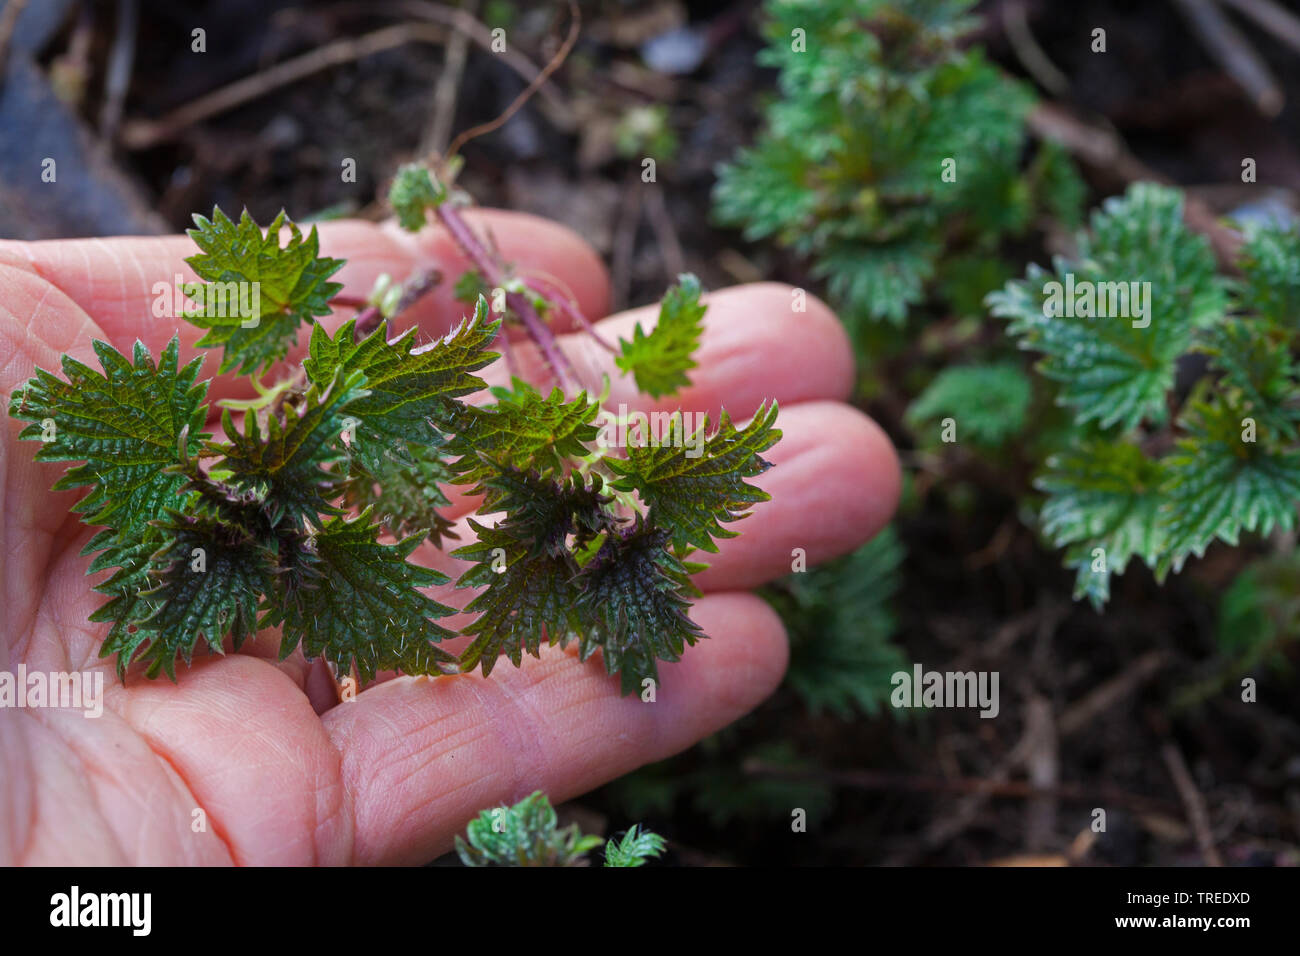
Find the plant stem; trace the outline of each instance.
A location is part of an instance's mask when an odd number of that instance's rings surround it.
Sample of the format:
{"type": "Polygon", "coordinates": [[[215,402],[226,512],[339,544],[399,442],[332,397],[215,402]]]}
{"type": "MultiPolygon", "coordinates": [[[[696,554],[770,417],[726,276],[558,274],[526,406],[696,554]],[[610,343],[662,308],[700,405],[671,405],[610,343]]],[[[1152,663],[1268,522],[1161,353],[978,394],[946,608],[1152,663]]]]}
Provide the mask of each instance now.
{"type": "MultiPolygon", "coordinates": [[[[538,347],[560,386],[577,382],[577,376],[567,357],[559,349],[554,335],[540,317],[527,296],[518,292],[505,292],[507,306],[518,316],[531,337],[538,347]]],[[[481,241],[450,202],[443,202],[435,208],[435,215],[490,285],[503,288],[506,279],[505,272],[494,253],[481,241]]]]}

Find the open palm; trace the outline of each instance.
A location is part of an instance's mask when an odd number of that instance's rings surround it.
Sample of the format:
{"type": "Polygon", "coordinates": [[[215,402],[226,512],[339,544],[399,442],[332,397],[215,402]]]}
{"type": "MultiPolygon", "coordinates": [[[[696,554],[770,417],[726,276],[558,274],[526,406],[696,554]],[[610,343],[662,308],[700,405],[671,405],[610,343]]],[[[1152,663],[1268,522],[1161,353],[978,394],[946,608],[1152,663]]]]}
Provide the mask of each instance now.
{"type": "MultiPolygon", "coordinates": [[[[712,295],[694,384],[672,403],[694,411],[728,410],[739,422],[767,398],[781,402],[782,441],[767,455],[776,465],[757,482],[772,495],[697,579],[706,594],[690,612],[709,638],[663,669],[656,702],[622,696],[601,665],[553,648],[521,667],[433,680],[403,677],[380,681],[340,704],[328,672],[296,655],[280,664],[276,634],[263,634],[238,654],[200,656],[172,682],[130,675],[124,687],[98,651],[108,625],[88,624],[88,615],[102,603],[81,552],[92,531],[68,513],[76,494],[48,491],[63,466],[33,462],[34,445],[17,441],[20,423],[6,419],[0,435],[0,671],[104,671],[104,714],[95,720],[76,710],[0,708],[0,864],[421,863],[439,855],[474,812],[542,788],[557,802],[687,746],[741,716],[774,690],[785,667],[786,643],[780,620],[749,588],[789,571],[792,549],[803,548],[813,563],[852,549],[879,529],[899,494],[897,464],[887,439],[871,421],[844,403],[853,379],[852,354],[835,316],[814,300],[796,313],[789,288],[764,283],[712,295]]],[[[153,316],[154,284],[194,278],[182,260],[195,249],[185,237],[0,243],[0,400],[5,404],[37,366],[57,371],[62,353],[94,365],[91,341],[102,338],[125,352],[138,337],[156,354],[176,331],[192,357],[197,331],[174,319],[153,316]]],[[[483,211],[470,219],[494,236],[506,260],[564,281],[589,316],[605,315],[608,280],[595,254],[567,229],[525,215],[483,211]]],[[[364,296],[380,272],[400,278],[433,265],[453,276],[466,267],[447,237],[431,229],[414,238],[386,225],[346,222],[321,227],[322,254],[349,260],[340,277],[349,296],[364,296]]],[[[428,337],[448,329],[463,313],[444,284],[401,321],[417,321],[428,337]]],[[[561,341],[583,378],[598,384],[609,357],[585,337],[561,341]]],[[[605,338],[629,337],[633,322],[653,320],[643,309],[603,320],[605,338]]],[[[427,545],[412,558],[456,575],[461,563],[427,545]]],[[[611,402],[649,410],[660,406],[617,381],[611,402]]],[[[220,377],[209,398],[242,395],[247,383],[220,377]]],[[[455,500],[462,542],[473,501],[455,500]]],[[[506,379],[500,362],[485,375],[493,384],[506,379]]]]}

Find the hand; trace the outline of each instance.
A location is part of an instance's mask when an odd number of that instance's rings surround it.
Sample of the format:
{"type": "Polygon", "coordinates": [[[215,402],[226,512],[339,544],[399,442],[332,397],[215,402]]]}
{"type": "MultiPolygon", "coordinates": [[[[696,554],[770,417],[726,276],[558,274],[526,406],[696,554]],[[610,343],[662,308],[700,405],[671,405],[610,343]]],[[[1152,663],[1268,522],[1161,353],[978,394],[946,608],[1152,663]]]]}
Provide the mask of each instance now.
{"type": "MultiPolygon", "coordinates": [[[[810,297],[806,312],[794,313],[789,288],[761,283],[711,294],[693,385],[676,400],[655,405],[616,379],[612,401],[634,408],[678,407],[715,414],[722,405],[741,423],[765,398],[780,401],[783,440],[766,455],[776,466],[756,481],[773,497],[739,525],[697,581],[706,593],[690,613],[709,637],[662,670],[656,703],[623,696],[597,659],[583,664],[558,647],[493,672],[435,679],[400,677],[376,683],[342,704],[326,671],[295,656],[277,663],[278,635],[262,634],[239,654],[196,656],[192,667],[178,666],[177,681],[115,678],[113,659],[97,656],[108,626],[86,622],[101,602],[80,552],[93,532],[68,511],[78,494],[48,491],[64,465],[32,461],[37,445],[16,440],[21,423],[5,417],[0,452],[0,672],[100,672],[104,680],[103,716],[92,720],[76,710],[0,708],[0,864],[421,864],[441,854],[476,811],[543,789],[557,804],[646,763],[672,755],[751,710],[778,686],[788,655],[781,620],[748,589],[790,571],[791,549],[804,548],[811,563],[851,550],[875,533],[889,517],[900,491],[897,460],[881,429],[845,403],[853,382],[853,358],[845,333],[827,308],[810,297]]],[[[181,260],[195,249],[179,237],[0,243],[0,400],[4,401],[40,367],[57,372],[63,352],[97,368],[90,341],[103,338],[125,352],[138,337],[156,354],[177,330],[190,357],[199,332],[182,320],[153,317],[154,283],[195,278],[181,260]]],[[[414,237],[389,225],[343,222],[321,226],[322,253],[349,260],[339,277],[348,296],[364,297],[383,271],[400,280],[431,265],[453,278],[467,266],[447,237],[431,228],[414,237]]],[[[525,215],[481,211],[468,218],[494,236],[508,262],[562,279],[588,316],[605,315],[608,279],[596,256],[574,233],[525,215]]],[[[425,340],[448,329],[464,313],[445,282],[396,323],[419,322],[425,340]]],[[[597,385],[611,358],[588,337],[566,334],[560,343],[585,379],[597,385]]],[[[602,334],[613,342],[655,313],[645,308],[603,320],[602,334]]],[[[461,563],[427,546],[413,558],[456,575],[461,563]]],[[[247,380],[216,379],[208,399],[245,394],[247,380]]],[[[452,506],[463,542],[473,502],[456,498],[452,506]]],[[[500,361],[486,373],[494,384],[508,379],[500,361]]]]}

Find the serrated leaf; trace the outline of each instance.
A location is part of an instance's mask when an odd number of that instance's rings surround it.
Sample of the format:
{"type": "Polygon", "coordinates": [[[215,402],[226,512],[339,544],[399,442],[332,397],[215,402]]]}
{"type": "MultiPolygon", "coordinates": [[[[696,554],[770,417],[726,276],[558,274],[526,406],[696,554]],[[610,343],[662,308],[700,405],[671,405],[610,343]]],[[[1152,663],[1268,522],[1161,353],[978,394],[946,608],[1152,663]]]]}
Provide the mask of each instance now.
{"type": "Polygon", "coordinates": [[[320,256],[316,226],[306,236],[281,212],[264,232],[245,209],[237,225],[216,207],[211,220],[195,214],[196,227],[187,233],[203,251],[185,260],[208,285],[198,298],[202,308],[184,315],[192,324],[209,331],[197,344],[201,347],[224,347],[220,369],[221,373],[237,367],[241,374],[254,373],[285,357],[302,323],[330,314],[329,300],[341,292],[342,285],[327,280],[343,266],[344,261],[320,256]],[[282,248],[279,233],[287,225],[291,234],[282,248]],[[249,305],[248,314],[230,304],[235,300],[249,305]]]}
{"type": "Polygon", "coordinates": [[[229,408],[223,411],[223,429],[229,441],[210,447],[225,456],[221,466],[230,472],[231,485],[254,494],[263,504],[272,526],[286,519],[299,526],[315,519],[317,514],[338,511],[327,500],[337,494],[343,474],[325,469],[343,458],[338,439],[349,424],[349,405],[367,396],[363,372],[340,370],[327,388],[312,385],[300,401],[285,403],[283,424],[274,414],[268,417],[264,431],[255,413],[247,413],[242,434],[235,426],[229,408]]]}
{"type": "MultiPolygon", "coordinates": [[[[465,407],[448,427],[455,435],[448,445],[449,453],[462,456],[456,467],[459,483],[476,485],[505,467],[554,473],[562,471],[567,460],[587,455],[586,443],[595,442],[600,430],[593,422],[600,408],[582,391],[570,402],[557,386],[546,398],[530,385],[515,378],[512,389],[492,389],[498,400],[494,405],[465,407]]],[[[482,487],[474,487],[470,493],[482,493],[482,487]]]]}
{"type": "Polygon", "coordinates": [[[1295,506],[1300,497],[1300,454],[1265,440],[1244,441],[1243,412],[1221,397],[1205,400],[1192,398],[1181,422],[1186,432],[1168,462],[1168,478],[1163,489],[1168,542],[1160,568],[1179,571],[1188,555],[1201,556],[1215,538],[1236,546],[1241,530],[1267,535],[1275,529],[1290,530],[1295,526],[1295,506]]]}
{"type": "Polygon", "coordinates": [[[435,179],[428,168],[420,164],[410,163],[400,167],[390,187],[388,198],[402,228],[414,232],[426,225],[426,213],[429,208],[435,208],[445,200],[447,193],[446,187],[435,179]]]}
{"type": "Polygon", "coordinates": [[[484,675],[490,674],[500,656],[505,653],[516,667],[521,664],[524,651],[537,658],[543,640],[552,645],[568,639],[581,625],[575,609],[579,593],[574,581],[577,568],[567,554],[531,553],[527,545],[509,533],[469,521],[479,540],[452,553],[455,557],[476,563],[458,580],[458,587],[485,587],[466,607],[465,611],[478,617],[460,633],[475,637],[459,658],[465,672],[480,666],[484,675]]]}
{"type": "Polygon", "coordinates": [[[177,515],[157,529],[165,543],[151,558],[149,574],[155,586],[127,598],[130,613],[121,613],[101,649],[99,656],[118,655],[117,668],[121,676],[135,658],[147,662],[146,676],[154,678],[162,671],[175,681],[175,661],[179,657],[188,665],[201,640],[212,653],[222,653],[223,636],[230,633],[236,650],[256,629],[256,611],[263,594],[271,588],[272,557],[260,543],[211,518],[187,518],[177,515]]]}
{"type": "Polygon", "coordinates": [[[1182,219],[1183,200],[1179,191],[1147,183],[1137,183],[1121,198],[1112,198],[1092,217],[1091,232],[1079,234],[1077,260],[1056,259],[1054,275],[1031,264],[1024,280],[1012,282],[987,298],[993,314],[1011,319],[1008,332],[1021,339],[1021,346],[1043,353],[1040,372],[1059,383],[1059,401],[1073,410],[1076,424],[1096,423],[1128,430],[1145,420],[1160,424],[1167,419],[1166,394],[1173,387],[1176,360],[1191,348],[1196,331],[1221,319],[1226,305],[1225,286],[1217,277],[1208,242],[1188,229],[1182,219]],[[1135,307],[1133,282],[1145,304],[1145,314],[1135,307]]]}
{"type": "Polygon", "coordinates": [[[1294,439],[1297,434],[1296,423],[1300,418],[1300,408],[1296,404],[1297,389],[1296,368],[1289,350],[1289,336],[1279,327],[1264,317],[1234,316],[1207,333],[1205,350],[1210,354],[1212,363],[1223,373],[1226,384],[1238,390],[1244,414],[1254,418],[1276,438],[1294,439]]]}
{"type": "Polygon", "coordinates": [[[196,454],[205,435],[201,432],[208,409],[203,403],[207,383],[195,384],[202,362],[199,358],[178,369],[179,339],[174,337],[155,363],[144,345],[137,341],[131,362],[105,342],[93,342],[103,374],[65,355],[61,364],[66,382],[39,368],[34,378],[12,395],[8,411],[13,417],[31,422],[18,436],[26,440],[41,440],[49,420],[54,434],[34,456],[40,461],[84,461],[66,472],[53,486],[55,490],[92,486],[92,490],[74,506],[89,524],[107,525],[128,535],[173,506],[186,477],[163,470],[179,462],[183,437],[186,454],[196,454]]]}
{"type": "Polygon", "coordinates": [[[1111,575],[1122,574],[1133,556],[1154,569],[1167,543],[1160,516],[1165,469],[1161,462],[1148,459],[1135,445],[1092,438],[1049,458],[1046,471],[1035,483],[1048,496],[1041,511],[1042,534],[1058,548],[1066,548],[1065,564],[1077,571],[1075,598],[1087,597],[1098,610],[1108,600],[1111,575]]]}
{"type": "MultiPolygon", "coordinates": [[[[715,538],[734,537],[739,533],[722,527],[720,522],[732,522],[745,517],[751,504],[768,500],[770,496],[743,479],[759,475],[770,466],[759,454],[774,445],[782,433],[773,427],[779,410],[776,402],[760,406],[751,422],[742,430],[737,430],[724,409],[717,430],[702,442],[696,439],[682,442],[680,448],[669,444],[629,447],[627,460],[607,459],[607,464],[617,477],[613,487],[621,491],[636,491],[649,510],[647,520],[658,528],[666,529],[679,554],[691,546],[716,553],[715,538]]],[[[668,434],[685,434],[678,413],[673,416],[668,434]]],[[[708,435],[709,424],[707,417],[699,430],[708,435]]]]}
{"type": "Polygon", "coordinates": [[[433,620],[455,612],[417,590],[448,582],[447,576],[406,560],[423,538],[413,535],[390,545],[378,543],[379,526],[373,522],[369,509],[351,521],[339,516],[328,519],[299,556],[291,578],[281,582],[267,610],[266,623],[283,625],[282,659],[300,644],[308,659],[323,655],[346,675],[355,667],[362,683],[372,680],[377,671],[390,669],[413,675],[449,673],[457,659],[435,644],[454,635],[433,620]]]}
{"type": "Polygon", "coordinates": [[[467,827],[468,842],[457,836],[455,843],[457,854],[466,867],[493,866],[570,866],[580,864],[588,852],[601,844],[600,837],[583,835],[576,824],[560,829],[555,811],[542,791],[536,791],[513,806],[482,811],[467,827]]]}
{"type": "Polygon", "coordinates": [[[350,462],[348,476],[343,488],[345,506],[358,511],[373,507],[375,517],[392,535],[403,536],[427,530],[436,545],[446,537],[453,537],[452,522],[438,510],[451,504],[442,489],[442,485],[451,483],[455,476],[437,448],[426,446],[409,446],[401,461],[392,456],[381,456],[373,471],[369,470],[355,456],[350,462]]]}
{"type": "Polygon", "coordinates": [[[485,301],[479,300],[474,317],[431,346],[414,350],[417,329],[411,328],[389,343],[386,321],[359,343],[354,340],[355,321],[346,323],[332,336],[319,324],[313,329],[309,356],[304,363],[311,381],[324,388],[338,375],[364,374],[366,393],[351,404],[347,413],[358,420],[350,450],[371,470],[379,469],[379,460],[387,454],[402,458],[407,445],[437,445],[443,440],[434,426],[449,427],[457,413],[456,399],[486,387],[486,383],[475,374],[498,356],[489,350],[500,325],[488,319],[485,301]]]}
{"type": "Polygon", "coordinates": [[[580,592],[575,606],[582,619],[579,648],[584,661],[599,648],[608,674],[620,673],[622,694],[642,691],[645,679],[658,681],[657,661],[678,661],[686,646],[695,644],[704,634],[687,616],[688,596],[696,593],[689,581],[687,567],[669,550],[670,534],[638,520],[633,526],[608,533],[594,557],[580,572],[576,581],[580,592]]]}
{"type": "Polygon", "coordinates": [[[1300,326],[1300,230],[1270,226],[1251,230],[1240,254],[1239,263],[1244,279],[1237,286],[1239,304],[1245,311],[1259,315],[1293,331],[1300,326]]]}
{"type": "Polygon", "coordinates": [[[633,825],[620,840],[609,839],[605,847],[605,867],[641,867],[650,859],[658,857],[665,851],[665,840],[654,832],[642,829],[637,825],[633,825]]]}
{"type": "Polygon", "coordinates": [[[946,417],[955,419],[958,437],[968,437],[977,444],[996,447],[1023,430],[1032,394],[1032,383],[1016,363],[1003,362],[994,364],[950,367],[940,372],[907,410],[907,421],[914,427],[946,417]]]}
{"type": "Polygon", "coordinates": [[[661,300],[657,324],[647,335],[638,322],[631,340],[620,340],[621,351],[614,361],[623,372],[633,374],[638,390],[655,398],[675,393],[691,384],[686,373],[697,366],[693,357],[703,330],[702,319],[708,307],[700,303],[701,287],[698,279],[692,274],[682,274],[661,300]]]}

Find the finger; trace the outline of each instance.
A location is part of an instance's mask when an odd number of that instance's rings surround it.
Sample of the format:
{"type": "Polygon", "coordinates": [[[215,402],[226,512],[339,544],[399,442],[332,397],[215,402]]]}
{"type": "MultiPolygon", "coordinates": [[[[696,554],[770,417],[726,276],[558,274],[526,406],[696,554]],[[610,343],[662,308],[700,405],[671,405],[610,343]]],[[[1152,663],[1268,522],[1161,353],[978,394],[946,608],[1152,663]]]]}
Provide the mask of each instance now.
{"type": "Polygon", "coordinates": [[[541,660],[526,658],[522,668],[499,667],[487,680],[476,674],[429,680],[402,678],[372,687],[323,715],[324,725],[342,756],[341,772],[356,827],[353,862],[365,864],[420,864],[449,849],[452,838],[478,810],[515,801],[540,788],[557,803],[648,763],[672,755],[748,712],[775,689],[785,669],[788,651],[781,621],[765,602],[747,593],[712,594],[696,603],[692,616],[711,637],[689,650],[679,664],[662,665],[655,703],[644,703],[638,696],[618,697],[616,681],[596,658],[581,665],[571,651],[546,650],[541,660]]]}
{"type": "MultiPolygon", "coordinates": [[[[724,289],[704,296],[703,332],[694,357],[698,366],[687,374],[691,383],[676,394],[655,399],[639,393],[634,380],[615,365],[615,356],[589,335],[579,332],[560,336],[560,347],[572,362],[584,386],[599,393],[604,375],[611,379],[611,390],[605,408],[649,411],[682,409],[716,416],[723,406],[737,421],[751,416],[762,401],[776,400],[783,404],[824,399],[844,400],[851,394],[855,373],[853,351],[843,326],[824,302],[807,295],[805,311],[794,312],[794,288],[778,283],[758,283],[724,289]]],[[[630,339],[638,323],[648,332],[657,323],[658,305],[626,311],[596,323],[599,335],[616,348],[620,339],[630,339]]],[[[545,382],[550,378],[542,358],[530,342],[514,346],[515,357],[525,378],[545,382]]],[[[482,373],[490,385],[509,385],[509,370],[499,361],[482,373]]]]}
{"type": "MultiPolygon", "coordinates": [[[[154,314],[162,286],[174,290],[177,275],[183,283],[197,278],[183,260],[199,251],[187,236],[22,242],[0,241],[0,261],[34,272],[62,291],[92,316],[117,350],[126,352],[137,338],[156,353],[177,333],[184,345],[183,360],[207,351],[193,348],[204,332],[174,314],[176,303],[164,318],[154,314]]],[[[442,335],[466,314],[467,306],[453,300],[453,282],[470,266],[446,232],[434,225],[414,235],[393,225],[341,220],[319,225],[322,255],[346,259],[348,263],[334,278],[345,286],[342,294],[359,299],[369,294],[376,279],[385,272],[400,282],[418,270],[437,268],[443,272],[443,282],[413,308],[401,325],[417,323],[425,334],[442,335]]],[[[608,279],[598,256],[577,234],[558,224],[526,214],[491,210],[470,210],[465,215],[473,226],[496,237],[502,256],[523,271],[551,274],[572,291],[587,315],[603,316],[608,304],[608,279]]],[[[214,398],[249,395],[252,389],[246,380],[218,375],[209,394],[214,398]]],[[[340,308],[321,323],[332,330],[352,314],[340,308]]],[[[309,333],[301,328],[293,356],[305,354],[309,333]]],[[[219,355],[210,355],[205,366],[214,372],[219,355]]]]}

